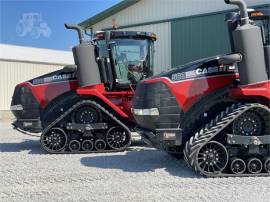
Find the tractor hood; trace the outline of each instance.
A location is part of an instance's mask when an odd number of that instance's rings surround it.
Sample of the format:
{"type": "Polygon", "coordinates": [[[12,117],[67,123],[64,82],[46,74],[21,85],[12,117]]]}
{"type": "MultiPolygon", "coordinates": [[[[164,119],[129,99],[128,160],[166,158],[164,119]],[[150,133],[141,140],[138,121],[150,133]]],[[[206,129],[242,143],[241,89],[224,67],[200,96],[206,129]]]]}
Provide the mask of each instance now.
{"type": "Polygon", "coordinates": [[[194,79],[209,76],[214,76],[218,75],[229,74],[237,72],[236,63],[241,61],[243,57],[239,54],[230,54],[226,55],[219,55],[212,57],[206,58],[191,62],[181,66],[178,66],[170,70],[161,73],[146,80],[151,80],[156,78],[163,77],[170,79],[172,82],[190,79],[194,79]]]}
{"type": "Polygon", "coordinates": [[[26,82],[32,83],[30,84],[34,85],[37,85],[53,83],[62,82],[68,81],[77,80],[76,73],[76,66],[74,65],[67,65],[62,69],[42,75],[38,77],[32,79],[26,82]]]}

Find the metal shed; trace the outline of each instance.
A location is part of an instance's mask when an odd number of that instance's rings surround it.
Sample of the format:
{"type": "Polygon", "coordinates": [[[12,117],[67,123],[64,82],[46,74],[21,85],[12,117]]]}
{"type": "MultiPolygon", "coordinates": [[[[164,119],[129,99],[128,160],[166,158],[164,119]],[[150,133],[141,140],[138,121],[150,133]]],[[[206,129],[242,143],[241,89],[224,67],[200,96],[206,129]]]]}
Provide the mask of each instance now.
{"type": "MultiPolygon", "coordinates": [[[[227,34],[227,29],[224,20],[225,13],[231,10],[232,6],[224,4],[224,0],[124,0],[112,7],[80,23],[85,28],[90,28],[94,31],[101,30],[108,30],[112,29],[112,20],[115,19],[121,30],[150,31],[156,33],[158,38],[156,43],[155,64],[155,74],[167,69],[197,59],[217,54],[225,53],[230,51],[227,34]]],[[[265,7],[269,6],[269,0],[246,0],[249,7],[265,7]]]]}
{"type": "Polygon", "coordinates": [[[46,49],[27,47],[11,45],[4,44],[0,44],[0,119],[7,118],[11,117],[9,109],[14,88],[19,83],[44,74],[53,71],[57,70],[68,64],[74,64],[72,53],[71,51],[62,51],[46,49]]]}

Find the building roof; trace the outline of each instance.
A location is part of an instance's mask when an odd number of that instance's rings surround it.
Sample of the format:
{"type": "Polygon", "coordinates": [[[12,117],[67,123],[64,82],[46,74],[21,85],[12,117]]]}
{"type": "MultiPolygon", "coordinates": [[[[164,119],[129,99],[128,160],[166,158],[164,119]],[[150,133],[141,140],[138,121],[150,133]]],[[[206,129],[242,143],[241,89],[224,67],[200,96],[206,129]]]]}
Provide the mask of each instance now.
{"type": "Polygon", "coordinates": [[[52,64],[63,65],[74,64],[74,61],[73,56],[71,51],[64,51],[49,49],[36,48],[13,45],[5,44],[0,44],[0,60],[20,61],[25,62],[39,63],[52,64]]]}
{"type": "Polygon", "coordinates": [[[124,0],[115,5],[88,19],[80,23],[79,25],[85,28],[87,27],[91,27],[91,25],[93,25],[107,18],[124,9],[131,6],[132,5],[140,1],[141,0],[124,0]]]}

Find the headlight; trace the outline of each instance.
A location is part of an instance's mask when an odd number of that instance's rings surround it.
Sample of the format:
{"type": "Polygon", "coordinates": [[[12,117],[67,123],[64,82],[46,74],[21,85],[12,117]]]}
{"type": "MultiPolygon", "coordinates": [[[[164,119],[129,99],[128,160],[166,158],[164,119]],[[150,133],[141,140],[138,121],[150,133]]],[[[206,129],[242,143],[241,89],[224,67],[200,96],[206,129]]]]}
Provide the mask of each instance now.
{"type": "Polygon", "coordinates": [[[159,112],[158,108],[142,109],[136,109],[132,108],[132,112],[134,115],[143,116],[147,115],[152,116],[159,116],[159,112]]]}
{"type": "Polygon", "coordinates": [[[19,110],[23,110],[23,107],[20,103],[19,105],[14,105],[10,106],[10,110],[13,111],[19,110]]]}

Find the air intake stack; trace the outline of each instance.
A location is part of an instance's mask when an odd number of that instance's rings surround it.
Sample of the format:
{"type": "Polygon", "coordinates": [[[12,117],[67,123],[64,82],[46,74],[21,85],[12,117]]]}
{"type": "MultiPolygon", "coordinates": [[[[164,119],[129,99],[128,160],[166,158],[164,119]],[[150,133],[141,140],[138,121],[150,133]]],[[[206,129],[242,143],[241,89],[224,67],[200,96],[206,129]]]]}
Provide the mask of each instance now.
{"type": "Polygon", "coordinates": [[[229,4],[238,5],[240,12],[241,21],[239,25],[232,33],[233,41],[235,52],[243,54],[243,60],[239,64],[240,84],[243,85],[255,83],[264,81],[268,80],[265,63],[263,42],[260,28],[254,25],[250,24],[248,14],[247,7],[246,3],[242,0],[225,0],[225,3],[229,4]]]}
{"type": "Polygon", "coordinates": [[[65,24],[66,29],[72,29],[77,31],[80,43],[79,45],[75,46],[72,48],[74,59],[74,61],[77,66],[77,73],[78,83],[79,87],[80,87],[97,84],[101,83],[99,68],[95,58],[94,50],[94,46],[87,43],[84,39],[83,32],[80,26],[76,25],[65,24]]]}

